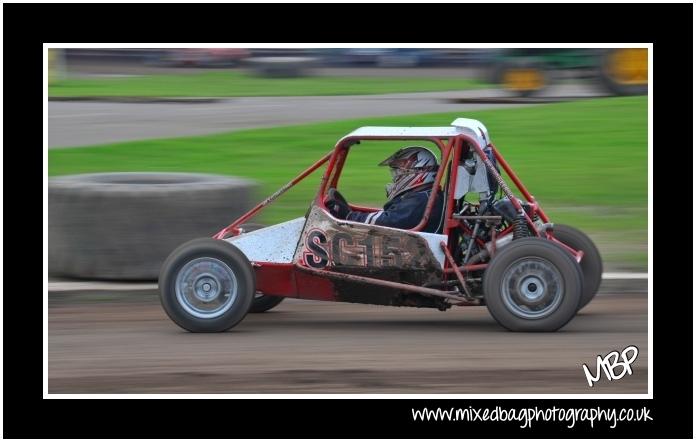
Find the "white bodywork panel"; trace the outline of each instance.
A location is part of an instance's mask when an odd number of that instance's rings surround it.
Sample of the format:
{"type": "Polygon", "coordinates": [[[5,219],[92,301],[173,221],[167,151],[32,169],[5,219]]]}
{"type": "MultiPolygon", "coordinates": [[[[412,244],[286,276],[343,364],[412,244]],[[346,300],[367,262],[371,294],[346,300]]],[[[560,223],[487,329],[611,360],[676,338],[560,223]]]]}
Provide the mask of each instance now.
{"type": "MultiPolygon", "coordinates": [[[[476,192],[480,194],[485,194],[490,191],[487,175],[487,168],[476,152],[473,156],[476,163],[475,173],[473,175],[469,174],[463,166],[458,166],[457,179],[454,198],[458,199],[470,192],[476,192]]],[[[452,126],[454,126],[476,139],[483,150],[490,142],[490,140],[487,128],[478,120],[463,118],[459,118],[452,121],[452,126]]]]}
{"type": "Polygon", "coordinates": [[[457,118],[451,124],[463,133],[475,137],[481,148],[486,147],[491,141],[487,129],[484,124],[477,120],[465,118],[457,118]]]}
{"type": "Polygon", "coordinates": [[[245,254],[249,261],[256,262],[291,263],[305,222],[305,218],[301,217],[289,221],[226,239],[225,240],[239,248],[245,254]]]}
{"type": "Polygon", "coordinates": [[[447,235],[423,232],[413,232],[422,237],[427,241],[428,245],[434,256],[440,264],[444,270],[445,255],[439,243],[443,241],[447,244],[447,235]]]}
{"type": "Polygon", "coordinates": [[[439,138],[452,137],[464,133],[456,127],[394,127],[372,126],[365,126],[357,129],[342,138],[355,137],[391,137],[422,138],[438,137],[439,138]]]}
{"type": "Polygon", "coordinates": [[[478,154],[474,154],[474,158],[476,162],[475,174],[471,176],[464,166],[458,166],[457,181],[455,188],[454,197],[456,199],[460,199],[469,192],[486,193],[490,191],[487,175],[487,170],[485,164],[479,158],[478,154]]]}

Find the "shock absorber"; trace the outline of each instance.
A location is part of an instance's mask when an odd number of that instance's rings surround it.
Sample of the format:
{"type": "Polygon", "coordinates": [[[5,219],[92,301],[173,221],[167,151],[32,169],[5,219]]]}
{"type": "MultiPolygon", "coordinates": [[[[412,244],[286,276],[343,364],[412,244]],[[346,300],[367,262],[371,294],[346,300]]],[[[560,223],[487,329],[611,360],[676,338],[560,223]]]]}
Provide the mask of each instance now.
{"type": "Polygon", "coordinates": [[[519,213],[516,217],[514,221],[513,240],[530,236],[529,228],[527,224],[526,219],[523,213],[519,213]]]}

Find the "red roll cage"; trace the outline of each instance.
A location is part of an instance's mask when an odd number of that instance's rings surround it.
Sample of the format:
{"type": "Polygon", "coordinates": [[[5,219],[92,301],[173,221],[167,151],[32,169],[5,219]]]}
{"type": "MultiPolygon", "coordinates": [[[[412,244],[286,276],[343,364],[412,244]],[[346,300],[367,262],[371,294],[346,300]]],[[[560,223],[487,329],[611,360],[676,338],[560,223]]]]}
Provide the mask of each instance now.
{"type": "MultiPolygon", "coordinates": [[[[538,203],[526,188],[496,147],[490,142],[482,147],[476,137],[466,133],[455,133],[445,136],[431,136],[400,134],[378,135],[361,133],[359,129],[338,141],[334,148],[320,159],[264,200],[213,236],[216,239],[223,239],[230,235],[235,236],[241,233],[240,226],[254,216],[288,190],[328,162],[317,192],[312,204],[327,210],[324,204],[324,197],[328,189],[337,186],[350,147],[364,140],[430,141],[441,150],[441,160],[431,194],[422,219],[411,231],[421,231],[427,224],[431,214],[438,188],[446,171],[450,168],[450,174],[446,184],[445,195],[445,220],[442,234],[447,235],[447,242],[440,243],[446,257],[443,273],[445,279],[455,277],[465,287],[463,273],[485,269],[488,263],[457,266],[452,254],[456,246],[456,235],[451,235],[452,229],[461,228],[465,233],[472,234],[464,220],[468,217],[455,215],[454,210],[457,202],[454,197],[457,180],[458,168],[451,166],[460,164],[460,160],[470,149],[474,149],[498,183],[502,191],[510,200],[517,210],[525,216],[531,235],[538,236],[544,234],[547,238],[556,242],[573,254],[579,262],[582,258],[584,252],[574,250],[553,237],[552,230],[541,232],[521,205],[484,151],[484,146],[491,149],[498,163],[532,209],[532,214],[537,214],[544,223],[548,223],[549,219],[538,203]]],[[[404,284],[376,279],[341,274],[325,270],[319,271],[312,270],[313,273],[334,277],[349,278],[382,285],[403,288],[415,288],[404,284]]],[[[371,208],[351,205],[354,209],[368,211],[377,210],[371,208]]],[[[513,227],[509,226],[498,235],[505,235],[511,232],[513,227]]],[[[439,290],[420,288],[421,292],[437,291],[443,293],[439,290]]],[[[483,241],[477,238],[479,245],[483,246],[483,241]]],[[[495,232],[492,241],[495,245],[495,232]]],[[[482,216],[477,218],[484,219],[489,217],[482,216]]]]}

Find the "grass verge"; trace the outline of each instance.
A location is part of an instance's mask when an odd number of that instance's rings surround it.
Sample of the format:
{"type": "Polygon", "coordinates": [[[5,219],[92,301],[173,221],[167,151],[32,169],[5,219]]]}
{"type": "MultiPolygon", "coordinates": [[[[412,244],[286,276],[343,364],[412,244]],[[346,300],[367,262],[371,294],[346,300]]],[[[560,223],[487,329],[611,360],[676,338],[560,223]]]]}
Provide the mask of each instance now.
{"type": "Polygon", "coordinates": [[[252,76],[243,72],[230,70],[221,72],[209,72],[192,74],[149,75],[113,78],[85,78],[62,80],[49,86],[49,97],[224,97],[247,96],[304,96],[343,95],[363,95],[408,92],[422,92],[473,89],[489,86],[475,79],[463,78],[370,77],[340,77],[326,76],[291,78],[264,78],[252,76]]]}
{"type": "MultiPolygon", "coordinates": [[[[271,193],[330,150],[340,137],[360,126],[373,125],[406,126],[446,126],[456,117],[465,116],[483,121],[489,130],[493,141],[531,192],[542,204],[555,222],[571,224],[613,244],[611,252],[640,266],[647,264],[647,204],[648,186],[647,97],[629,97],[599,99],[522,108],[373,118],[267,129],[248,130],[204,136],[148,140],[87,147],[48,150],[49,175],[117,171],[170,171],[208,173],[241,176],[257,180],[261,185],[259,198],[271,193]]],[[[376,206],[384,203],[384,186],[389,180],[387,171],[375,165],[404,143],[374,142],[354,147],[341,180],[341,191],[350,201],[376,206]]],[[[316,172],[264,211],[258,221],[270,224],[304,215],[320,179],[320,173],[316,172]]]]}

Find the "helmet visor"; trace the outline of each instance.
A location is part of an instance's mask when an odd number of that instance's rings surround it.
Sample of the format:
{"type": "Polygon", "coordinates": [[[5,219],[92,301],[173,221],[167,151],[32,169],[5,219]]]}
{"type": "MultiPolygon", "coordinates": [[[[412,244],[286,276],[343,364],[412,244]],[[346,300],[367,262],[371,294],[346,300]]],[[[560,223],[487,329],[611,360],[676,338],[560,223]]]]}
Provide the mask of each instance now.
{"type": "Polygon", "coordinates": [[[407,170],[399,168],[391,167],[390,170],[392,181],[396,181],[399,177],[407,173],[407,170]]]}

